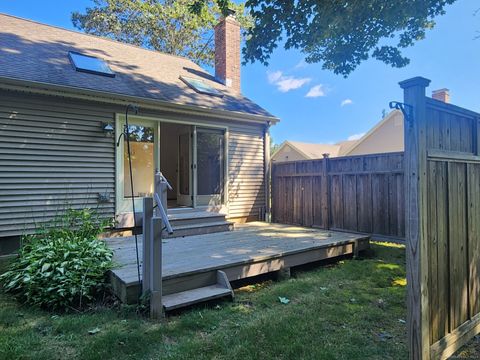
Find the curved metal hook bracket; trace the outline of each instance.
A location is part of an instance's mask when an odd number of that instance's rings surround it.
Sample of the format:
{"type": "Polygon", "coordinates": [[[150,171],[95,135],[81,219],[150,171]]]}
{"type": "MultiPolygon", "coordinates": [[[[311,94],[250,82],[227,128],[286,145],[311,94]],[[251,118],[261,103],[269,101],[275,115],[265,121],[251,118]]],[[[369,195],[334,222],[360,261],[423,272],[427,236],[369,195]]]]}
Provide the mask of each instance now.
{"type": "Polygon", "coordinates": [[[403,103],[395,101],[391,101],[389,104],[390,109],[394,109],[401,110],[407,123],[411,126],[413,121],[413,106],[403,103]]]}
{"type": "Polygon", "coordinates": [[[119,147],[122,136],[125,138],[129,135],[128,120],[128,114],[131,109],[135,114],[138,114],[139,110],[139,109],[138,105],[134,104],[128,104],[125,110],[126,124],[123,125],[123,131],[118,137],[116,144],[117,147],[119,147]]]}

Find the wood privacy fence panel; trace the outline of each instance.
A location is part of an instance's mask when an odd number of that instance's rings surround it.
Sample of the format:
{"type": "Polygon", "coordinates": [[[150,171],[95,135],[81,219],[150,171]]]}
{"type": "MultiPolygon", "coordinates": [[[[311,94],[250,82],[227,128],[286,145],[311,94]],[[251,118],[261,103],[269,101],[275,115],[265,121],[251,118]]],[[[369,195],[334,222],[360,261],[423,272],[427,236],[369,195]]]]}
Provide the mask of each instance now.
{"type": "Polygon", "coordinates": [[[480,310],[478,306],[480,273],[479,243],[480,237],[480,219],[479,215],[480,199],[480,158],[475,158],[477,154],[476,135],[478,118],[476,114],[469,114],[453,106],[447,107],[428,99],[426,103],[427,131],[427,232],[429,288],[430,342],[432,346],[432,354],[440,356],[447,349],[448,339],[453,340],[463,332],[458,330],[461,325],[474,319],[480,310]]]}
{"type": "Polygon", "coordinates": [[[390,153],[316,160],[274,163],[272,167],[272,218],[274,222],[318,227],[328,229],[348,230],[398,238],[404,238],[405,221],[403,159],[403,153],[390,153]]]}
{"type": "Polygon", "coordinates": [[[429,82],[421,77],[400,83],[405,90],[405,103],[411,106],[411,117],[405,123],[406,144],[405,155],[407,176],[406,191],[409,206],[407,212],[407,266],[409,347],[411,359],[445,359],[451,355],[469,339],[480,331],[480,177],[479,114],[425,97],[425,89],[429,82]]]}

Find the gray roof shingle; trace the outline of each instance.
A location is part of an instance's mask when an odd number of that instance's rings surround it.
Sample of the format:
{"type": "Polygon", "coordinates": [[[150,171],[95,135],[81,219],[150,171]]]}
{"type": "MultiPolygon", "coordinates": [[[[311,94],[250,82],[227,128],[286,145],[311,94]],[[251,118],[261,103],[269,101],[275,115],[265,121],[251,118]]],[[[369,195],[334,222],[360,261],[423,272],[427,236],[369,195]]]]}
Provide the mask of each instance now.
{"type": "Polygon", "coordinates": [[[0,77],[11,78],[27,81],[39,82],[70,87],[169,102],[175,104],[196,106],[204,108],[237,112],[254,115],[273,117],[269,112],[247,98],[228,89],[202,68],[188,59],[145,49],[111,40],[64,29],[27,20],[0,13],[0,77]],[[74,51],[104,59],[117,75],[113,78],[74,71],[68,56],[68,51],[74,51]],[[223,98],[197,93],[178,78],[182,75],[201,79],[224,94],[223,98]]]}

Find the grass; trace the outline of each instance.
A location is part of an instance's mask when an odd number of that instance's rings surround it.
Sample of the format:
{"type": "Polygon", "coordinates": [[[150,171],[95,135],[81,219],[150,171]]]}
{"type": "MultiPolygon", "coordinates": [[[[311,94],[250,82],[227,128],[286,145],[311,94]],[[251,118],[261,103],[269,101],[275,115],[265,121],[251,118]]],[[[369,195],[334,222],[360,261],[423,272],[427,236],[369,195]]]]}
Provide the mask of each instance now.
{"type": "Polygon", "coordinates": [[[296,273],[292,278],[278,282],[269,281],[238,290],[234,303],[223,302],[215,306],[197,307],[159,323],[154,323],[137,315],[133,308],[98,309],[89,313],[58,315],[20,305],[9,296],[0,293],[0,359],[238,359],[406,359],[405,260],[403,247],[378,243],[372,245],[372,254],[359,260],[347,259],[336,264],[296,273]],[[287,304],[282,304],[278,297],[285,297],[291,301],[287,304]]]}

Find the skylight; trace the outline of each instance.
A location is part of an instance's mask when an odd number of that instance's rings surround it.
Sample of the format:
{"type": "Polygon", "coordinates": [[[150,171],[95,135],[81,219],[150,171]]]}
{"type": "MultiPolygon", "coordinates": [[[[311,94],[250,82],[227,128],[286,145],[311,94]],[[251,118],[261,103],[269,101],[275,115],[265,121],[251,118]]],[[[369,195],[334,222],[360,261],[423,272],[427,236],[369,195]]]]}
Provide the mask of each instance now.
{"type": "Polygon", "coordinates": [[[89,73],[111,77],[115,77],[115,73],[111,70],[106,62],[102,59],[90,56],[75,52],[69,52],[69,57],[76,71],[89,73]]]}
{"type": "Polygon", "coordinates": [[[180,79],[197,92],[200,93],[214,96],[223,97],[223,93],[216,89],[212,87],[203,81],[199,79],[182,76],[180,76],[180,79]]]}

